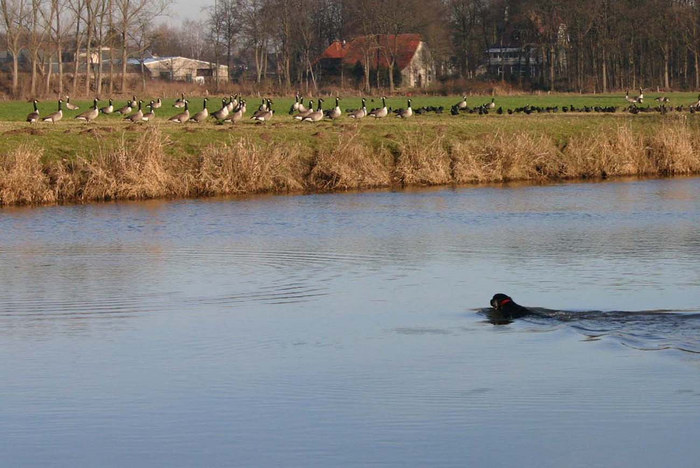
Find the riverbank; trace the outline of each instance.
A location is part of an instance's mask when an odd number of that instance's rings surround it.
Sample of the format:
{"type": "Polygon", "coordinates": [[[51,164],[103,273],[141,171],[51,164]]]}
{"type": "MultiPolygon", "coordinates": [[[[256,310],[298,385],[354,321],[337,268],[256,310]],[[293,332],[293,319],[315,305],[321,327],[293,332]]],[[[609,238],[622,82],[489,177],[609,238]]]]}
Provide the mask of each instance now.
{"type": "Polygon", "coordinates": [[[100,122],[88,125],[72,122],[41,126],[13,123],[0,123],[0,132],[5,136],[0,153],[0,205],[39,204],[161,198],[185,198],[254,193],[303,193],[378,188],[523,181],[538,182],[630,176],[668,176],[700,173],[700,116],[687,114],[669,115],[615,115],[566,114],[462,116],[419,116],[407,121],[396,119],[323,122],[315,125],[294,122],[285,114],[266,125],[187,125],[183,127],[163,121],[140,125],[100,122]]]}

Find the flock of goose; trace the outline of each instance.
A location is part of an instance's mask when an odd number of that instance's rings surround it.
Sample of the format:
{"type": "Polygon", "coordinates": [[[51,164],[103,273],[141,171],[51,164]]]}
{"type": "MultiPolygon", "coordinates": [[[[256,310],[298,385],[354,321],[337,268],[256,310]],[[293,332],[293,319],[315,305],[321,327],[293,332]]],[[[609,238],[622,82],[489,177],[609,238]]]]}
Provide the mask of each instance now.
{"type": "MultiPolygon", "coordinates": [[[[340,106],[340,98],[335,97],[335,106],[325,111],[323,107],[324,99],[318,98],[315,109],[313,99],[304,104],[304,99],[297,94],[289,112],[295,120],[305,122],[319,122],[327,119],[334,120],[346,115],[350,118],[358,120],[367,117],[380,119],[393,115],[399,118],[407,119],[415,115],[422,115],[430,113],[442,114],[445,109],[441,106],[427,106],[413,110],[411,98],[407,100],[407,107],[394,110],[387,106],[385,97],[381,98],[382,106],[368,110],[366,98],[362,98],[362,106],[358,109],[347,109],[343,111],[340,106]]],[[[208,98],[204,98],[202,110],[191,115],[189,108],[189,101],[183,95],[172,105],[183,110],[167,119],[171,122],[183,124],[189,122],[202,123],[211,117],[219,122],[239,123],[247,116],[247,102],[238,95],[221,99],[221,108],[210,113],[208,109],[208,98]]],[[[484,115],[492,111],[498,114],[536,113],[577,112],[596,112],[613,113],[619,111],[619,106],[561,106],[542,107],[529,105],[505,110],[501,107],[496,108],[495,97],[487,103],[472,107],[468,105],[466,96],[450,108],[451,116],[463,113],[484,115]]],[[[133,123],[150,121],[156,118],[156,109],[162,108],[162,99],[150,100],[145,111],[142,101],[133,96],[123,107],[115,108],[112,99],[108,99],[108,105],[100,108],[98,99],[94,98],[92,107],[73,117],[78,121],[92,122],[102,114],[121,114],[125,120],[133,123]]],[[[626,92],[625,99],[630,105],[622,109],[634,114],[645,112],[682,112],[687,108],[682,105],[674,107],[669,105],[670,99],[664,95],[654,99],[660,104],[656,107],[640,107],[644,100],[643,89],[640,89],[639,95],[633,98],[626,92]]],[[[58,99],[58,110],[45,116],[40,115],[37,100],[33,100],[33,110],[25,120],[30,123],[43,122],[56,123],[63,118],[64,99],[58,99]]],[[[250,119],[259,123],[269,122],[275,114],[272,100],[265,97],[250,119]]],[[[700,94],[697,101],[688,105],[687,109],[692,113],[700,111],[700,94]]],[[[72,111],[80,110],[78,106],[70,102],[70,97],[66,96],[65,108],[72,111]]]]}

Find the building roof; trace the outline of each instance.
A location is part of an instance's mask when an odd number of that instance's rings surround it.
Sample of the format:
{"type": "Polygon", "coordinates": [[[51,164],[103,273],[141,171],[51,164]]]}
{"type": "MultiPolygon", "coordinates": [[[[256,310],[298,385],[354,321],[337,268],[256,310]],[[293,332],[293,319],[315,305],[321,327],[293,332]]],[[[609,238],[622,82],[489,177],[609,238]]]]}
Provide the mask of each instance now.
{"type": "Polygon", "coordinates": [[[365,54],[370,53],[370,68],[375,69],[379,67],[388,67],[386,50],[396,54],[396,64],[399,70],[404,70],[411,62],[422,41],[420,34],[400,34],[398,35],[380,35],[360,36],[349,42],[342,41],[335,41],[320,55],[316,61],[325,60],[341,60],[344,64],[352,66],[359,62],[364,64],[365,54]]]}
{"type": "MultiPolygon", "coordinates": [[[[166,57],[150,57],[143,60],[145,66],[162,62],[168,62],[177,60],[181,60],[189,62],[193,62],[199,65],[203,68],[209,68],[215,66],[215,64],[210,62],[195,59],[179,56],[170,56],[166,57]]],[[[140,60],[133,58],[129,58],[127,63],[134,65],[140,65],[140,60]]],[[[227,66],[219,63],[219,68],[227,68],[227,66]]]]}

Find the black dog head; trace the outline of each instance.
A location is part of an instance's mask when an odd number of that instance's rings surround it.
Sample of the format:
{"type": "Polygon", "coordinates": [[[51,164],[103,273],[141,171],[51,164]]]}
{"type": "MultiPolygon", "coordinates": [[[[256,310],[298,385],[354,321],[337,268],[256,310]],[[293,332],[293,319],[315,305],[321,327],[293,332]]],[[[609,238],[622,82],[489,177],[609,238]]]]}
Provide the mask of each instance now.
{"type": "Polygon", "coordinates": [[[499,293],[494,295],[490,302],[492,307],[497,310],[503,310],[503,306],[514,301],[510,297],[501,293],[499,293]]]}

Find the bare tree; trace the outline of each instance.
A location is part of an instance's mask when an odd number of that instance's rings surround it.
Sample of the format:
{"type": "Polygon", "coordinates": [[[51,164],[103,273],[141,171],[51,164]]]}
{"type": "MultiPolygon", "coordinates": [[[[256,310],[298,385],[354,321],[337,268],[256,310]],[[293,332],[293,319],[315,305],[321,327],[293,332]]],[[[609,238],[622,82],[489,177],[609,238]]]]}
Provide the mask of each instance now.
{"type": "Polygon", "coordinates": [[[19,73],[19,60],[23,45],[21,40],[28,20],[31,15],[31,11],[28,7],[27,0],[0,0],[0,8],[2,11],[2,19],[4,23],[7,47],[12,56],[12,92],[15,97],[18,93],[19,73]]]}

